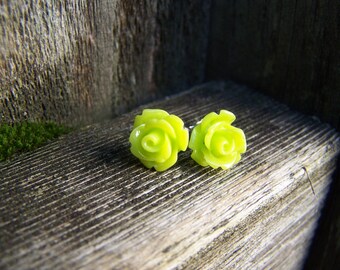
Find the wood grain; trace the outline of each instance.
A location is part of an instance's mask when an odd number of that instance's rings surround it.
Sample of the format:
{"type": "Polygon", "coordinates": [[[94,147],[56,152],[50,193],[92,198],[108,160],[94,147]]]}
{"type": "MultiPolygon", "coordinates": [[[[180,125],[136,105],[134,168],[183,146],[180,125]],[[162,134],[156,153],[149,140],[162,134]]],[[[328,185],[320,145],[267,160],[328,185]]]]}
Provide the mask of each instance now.
{"type": "Polygon", "coordinates": [[[201,167],[190,158],[190,152],[181,153],[177,164],[164,173],[146,169],[130,154],[128,139],[134,117],[143,107],[110,121],[90,126],[68,135],[32,153],[17,158],[10,162],[0,164],[0,192],[1,196],[0,213],[0,268],[7,269],[171,269],[175,268],[192,269],[259,269],[263,268],[286,269],[297,269],[302,267],[330,182],[336,158],[340,151],[340,135],[327,125],[292,110],[243,86],[228,82],[206,84],[167,99],[148,104],[147,108],[162,108],[181,117],[189,128],[209,112],[227,108],[237,115],[236,125],[244,130],[248,140],[249,148],[242,161],[230,171],[215,170],[201,167]],[[304,168],[308,170],[316,195],[314,196],[304,168]]]}
{"type": "Polygon", "coordinates": [[[119,0],[87,1],[83,0],[41,1],[10,1],[0,1],[0,122],[17,122],[25,120],[51,120],[79,125],[83,123],[94,122],[120,114],[150,100],[186,89],[190,86],[203,81],[205,64],[210,4],[211,0],[167,1],[147,0],[143,1],[119,0]]]}
{"type": "Polygon", "coordinates": [[[295,0],[251,1],[246,0],[234,1],[214,0],[213,3],[209,54],[208,58],[207,75],[208,79],[232,79],[246,84],[275,98],[301,111],[318,116],[325,121],[340,129],[340,71],[339,67],[340,57],[340,6],[337,0],[322,1],[314,0],[295,0]]]}

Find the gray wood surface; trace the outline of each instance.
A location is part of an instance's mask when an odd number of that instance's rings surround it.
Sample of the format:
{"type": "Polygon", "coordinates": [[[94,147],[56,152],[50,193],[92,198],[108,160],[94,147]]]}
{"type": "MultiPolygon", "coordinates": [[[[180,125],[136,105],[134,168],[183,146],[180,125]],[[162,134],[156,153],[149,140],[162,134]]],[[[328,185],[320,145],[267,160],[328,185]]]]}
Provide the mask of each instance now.
{"type": "Polygon", "coordinates": [[[125,0],[110,0],[94,1],[78,0],[44,1],[37,0],[29,1],[20,0],[16,1],[0,0],[0,122],[16,122],[26,120],[51,120],[76,124],[96,121],[119,114],[155,98],[186,89],[190,86],[202,82],[204,78],[204,73],[209,22],[210,0],[190,0],[186,1],[162,0],[147,0],[143,1],[125,0]]]}
{"type": "Polygon", "coordinates": [[[331,179],[336,157],[340,151],[340,136],[333,129],[317,120],[293,111],[287,107],[240,85],[228,82],[205,84],[184,93],[144,106],[150,108],[161,108],[181,117],[189,128],[209,112],[227,108],[238,116],[234,125],[244,130],[248,140],[248,150],[239,164],[230,170],[226,171],[200,167],[190,157],[190,152],[181,153],[177,165],[162,173],[146,169],[130,154],[128,139],[135,115],[141,112],[142,107],[105,123],[90,126],[65,136],[33,152],[16,158],[10,162],[0,164],[0,269],[169,269],[173,268],[198,269],[299,269],[303,264],[331,179]],[[315,196],[311,190],[310,180],[315,191],[315,196]]]}
{"type": "Polygon", "coordinates": [[[340,129],[340,71],[339,67],[340,59],[340,6],[338,0],[319,1],[315,0],[273,0],[269,1],[263,0],[252,1],[244,0],[233,1],[229,0],[213,0],[212,17],[208,63],[207,69],[208,79],[231,79],[241,82],[279,99],[301,111],[316,115],[340,129]]]}

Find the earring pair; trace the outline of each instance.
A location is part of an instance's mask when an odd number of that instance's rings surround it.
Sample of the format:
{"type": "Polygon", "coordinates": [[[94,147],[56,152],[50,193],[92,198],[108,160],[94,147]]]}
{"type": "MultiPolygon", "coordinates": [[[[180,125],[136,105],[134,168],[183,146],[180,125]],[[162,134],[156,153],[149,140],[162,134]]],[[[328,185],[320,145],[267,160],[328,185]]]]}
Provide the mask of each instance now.
{"type": "Polygon", "coordinates": [[[131,134],[129,140],[131,144],[131,152],[135,156],[148,168],[154,167],[157,171],[164,171],[174,165],[177,161],[179,151],[184,151],[189,147],[192,151],[191,157],[202,166],[210,166],[215,169],[217,168],[228,169],[240,161],[242,153],[246,152],[246,139],[243,131],[231,125],[236,118],[234,114],[226,110],[221,110],[219,114],[212,112],[208,114],[200,121],[196,125],[193,129],[189,140],[189,131],[184,125],[183,121],[177,116],[160,109],[144,109],[141,115],[136,116],[131,134]]]}

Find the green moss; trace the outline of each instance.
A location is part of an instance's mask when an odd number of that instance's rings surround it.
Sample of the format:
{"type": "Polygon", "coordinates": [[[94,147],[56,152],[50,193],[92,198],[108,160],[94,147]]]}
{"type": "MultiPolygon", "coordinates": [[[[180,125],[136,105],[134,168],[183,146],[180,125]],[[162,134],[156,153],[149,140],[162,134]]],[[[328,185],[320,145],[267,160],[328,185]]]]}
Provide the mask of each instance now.
{"type": "Polygon", "coordinates": [[[65,134],[71,130],[70,128],[51,122],[40,123],[28,122],[24,122],[18,124],[10,125],[6,124],[0,125],[0,161],[3,161],[9,158],[18,153],[26,152],[34,149],[53,139],[54,139],[63,134],[65,134]]]}

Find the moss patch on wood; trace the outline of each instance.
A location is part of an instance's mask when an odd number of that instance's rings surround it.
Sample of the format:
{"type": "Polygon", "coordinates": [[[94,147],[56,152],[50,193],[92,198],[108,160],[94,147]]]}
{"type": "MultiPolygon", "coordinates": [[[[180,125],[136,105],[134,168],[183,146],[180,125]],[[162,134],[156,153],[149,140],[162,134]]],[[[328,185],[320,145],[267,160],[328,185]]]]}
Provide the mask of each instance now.
{"type": "Polygon", "coordinates": [[[4,161],[14,156],[14,155],[32,150],[44,144],[49,141],[69,132],[71,128],[51,122],[44,122],[40,123],[30,122],[24,122],[11,125],[7,124],[0,125],[0,161],[4,161]]]}

